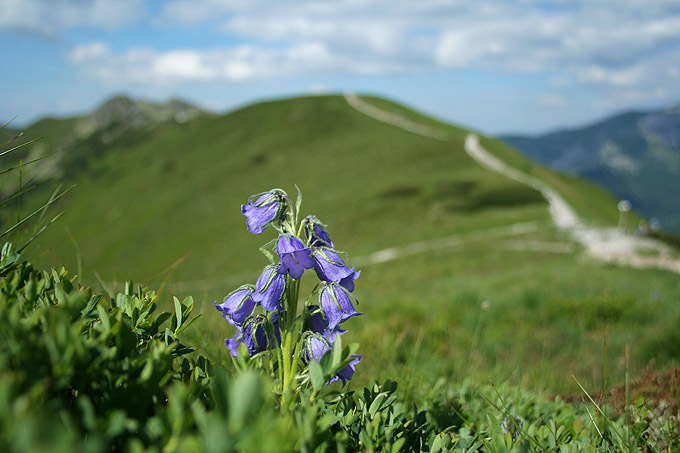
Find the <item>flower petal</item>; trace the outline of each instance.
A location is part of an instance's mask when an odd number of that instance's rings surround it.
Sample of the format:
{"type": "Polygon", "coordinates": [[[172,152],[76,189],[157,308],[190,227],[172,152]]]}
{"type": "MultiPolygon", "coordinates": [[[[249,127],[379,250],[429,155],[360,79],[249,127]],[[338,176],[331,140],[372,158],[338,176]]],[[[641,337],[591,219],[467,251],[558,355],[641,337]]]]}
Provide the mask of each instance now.
{"type": "Polygon", "coordinates": [[[332,250],[324,247],[313,249],[312,254],[315,264],[315,268],[320,279],[325,281],[338,283],[352,274],[355,270],[346,266],[342,259],[332,250]]]}
{"type": "Polygon", "coordinates": [[[255,304],[251,296],[254,290],[252,285],[243,285],[243,286],[234,291],[227,296],[222,304],[215,303],[215,307],[220,311],[228,322],[233,325],[241,326],[247,317],[250,316],[254,308],[255,304]]]}
{"type": "Polygon", "coordinates": [[[289,235],[281,235],[277,242],[277,251],[281,261],[281,265],[279,272],[284,274],[287,273],[294,279],[299,279],[303,274],[305,269],[310,269],[314,266],[314,262],[311,257],[311,252],[309,248],[305,248],[303,243],[296,237],[289,235]]]}
{"type": "Polygon", "coordinates": [[[341,280],[340,280],[339,284],[347,290],[347,291],[352,292],[354,291],[355,287],[354,281],[360,276],[360,271],[356,271],[341,280]]]}
{"type": "Polygon", "coordinates": [[[255,291],[252,296],[253,301],[260,304],[262,308],[268,311],[274,311],[279,309],[281,304],[281,297],[285,288],[285,277],[275,270],[279,267],[277,266],[267,266],[261,275],[258,279],[255,287],[255,291]]]}
{"type": "Polygon", "coordinates": [[[328,330],[332,331],[340,323],[354,316],[363,315],[356,311],[353,305],[348,292],[342,287],[334,283],[324,285],[320,294],[320,304],[328,323],[328,330]]]}
{"type": "Polygon", "coordinates": [[[273,222],[281,218],[286,210],[287,205],[285,192],[278,189],[271,190],[273,191],[263,193],[254,201],[252,196],[247,205],[241,205],[241,213],[247,217],[247,227],[250,232],[256,234],[260,234],[273,222]]]}

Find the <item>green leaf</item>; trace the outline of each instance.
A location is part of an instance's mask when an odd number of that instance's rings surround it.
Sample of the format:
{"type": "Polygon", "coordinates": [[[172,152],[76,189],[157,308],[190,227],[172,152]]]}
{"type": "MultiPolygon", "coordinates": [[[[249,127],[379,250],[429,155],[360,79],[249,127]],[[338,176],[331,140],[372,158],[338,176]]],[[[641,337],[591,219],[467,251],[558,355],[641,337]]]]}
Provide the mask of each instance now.
{"type": "Polygon", "coordinates": [[[396,440],[392,446],[392,451],[393,453],[397,453],[401,452],[406,441],[406,439],[405,438],[401,438],[397,440],[396,440]]]}
{"type": "Polygon", "coordinates": [[[188,296],[183,300],[182,305],[184,309],[183,314],[183,318],[187,320],[190,316],[193,310],[194,306],[194,301],[192,296],[188,296]]]}
{"type": "Polygon", "coordinates": [[[332,351],[332,364],[335,369],[338,365],[342,362],[343,358],[342,337],[339,335],[337,335],[332,351]]]}
{"type": "Polygon", "coordinates": [[[91,313],[92,313],[99,303],[101,301],[102,297],[101,295],[96,295],[92,297],[91,297],[86,306],[81,312],[81,317],[85,318],[89,317],[91,313]]]}
{"type": "Polygon", "coordinates": [[[175,313],[177,321],[176,327],[174,331],[182,325],[183,316],[182,311],[182,306],[179,300],[176,296],[173,296],[173,298],[175,309],[175,313]]]}
{"type": "Polygon", "coordinates": [[[194,347],[190,347],[180,344],[178,347],[173,350],[172,355],[174,357],[178,357],[195,351],[197,349],[194,347]]]}
{"type": "Polygon", "coordinates": [[[251,371],[242,373],[230,386],[229,391],[229,419],[230,425],[234,431],[238,431],[249,422],[249,414],[257,412],[264,400],[262,390],[263,383],[257,373],[251,371]]]}
{"type": "Polygon", "coordinates": [[[151,377],[153,373],[154,365],[154,361],[152,360],[148,360],[145,365],[140,375],[140,382],[144,382],[148,381],[151,377]]]}
{"type": "Polygon", "coordinates": [[[189,322],[184,325],[176,330],[176,335],[178,335],[189,327],[197,320],[203,315],[201,313],[190,320],[189,321],[189,322]]]}
{"type": "Polygon", "coordinates": [[[371,404],[369,408],[369,414],[371,418],[375,417],[376,412],[381,408],[382,403],[388,395],[385,393],[380,393],[371,404]]]}
{"type": "Polygon", "coordinates": [[[309,370],[310,380],[312,384],[313,389],[318,392],[323,386],[326,381],[324,375],[324,371],[318,361],[312,360],[309,364],[309,370]]]}
{"type": "Polygon", "coordinates": [[[295,216],[296,222],[299,217],[299,213],[302,202],[302,194],[300,189],[296,184],[295,186],[297,190],[297,196],[296,200],[294,218],[295,216]]]}

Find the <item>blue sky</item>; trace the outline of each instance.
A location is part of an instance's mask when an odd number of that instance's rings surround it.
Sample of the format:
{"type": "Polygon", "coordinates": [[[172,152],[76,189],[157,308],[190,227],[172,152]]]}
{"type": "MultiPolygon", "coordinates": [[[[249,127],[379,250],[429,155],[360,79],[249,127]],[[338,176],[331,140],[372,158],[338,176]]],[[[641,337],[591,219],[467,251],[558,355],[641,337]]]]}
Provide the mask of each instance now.
{"type": "Polygon", "coordinates": [[[565,1],[498,0],[480,1],[444,0],[277,0],[169,0],[1,0],[0,5],[0,120],[16,119],[14,124],[23,125],[43,116],[64,116],[85,113],[112,95],[121,93],[155,102],[180,97],[213,111],[224,112],[259,100],[316,93],[351,91],[385,96],[442,119],[493,134],[511,131],[538,133],[558,127],[581,125],[624,109],[664,107],[680,103],[680,0],[601,0],[565,1]]]}

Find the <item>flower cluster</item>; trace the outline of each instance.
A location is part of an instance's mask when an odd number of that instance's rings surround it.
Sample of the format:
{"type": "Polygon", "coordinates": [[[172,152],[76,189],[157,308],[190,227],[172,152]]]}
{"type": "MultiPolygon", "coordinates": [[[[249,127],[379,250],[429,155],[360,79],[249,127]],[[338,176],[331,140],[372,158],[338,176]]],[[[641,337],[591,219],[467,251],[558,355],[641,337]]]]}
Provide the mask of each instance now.
{"type": "MultiPolygon", "coordinates": [[[[267,353],[275,358],[283,393],[293,380],[308,377],[307,365],[313,361],[320,362],[337,345],[339,336],[346,332],[338,326],[352,317],[362,315],[355,309],[354,286],[360,272],[347,266],[341,257],[322,222],[314,216],[309,216],[298,222],[301,195],[294,206],[287,193],[279,189],[275,189],[251,197],[240,209],[246,217],[248,231],[259,235],[271,225],[278,233],[274,250],[261,249],[271,262],[266,266],[254,285],[246,284],[231,292],[221,304],[214,303],[228,323],[236,327],[237,334],[224,342],[232,355],[238,358],[240,346],[244,344],[251,358],[267,353]],[[300,281],[306,270],[315,270],[319,281],[298,312],[298,293],[300,281]]],[[[361,357],[350,351],[328,377],[326,384],[339,380],[344,384],[350,380],[361,357]]]]}

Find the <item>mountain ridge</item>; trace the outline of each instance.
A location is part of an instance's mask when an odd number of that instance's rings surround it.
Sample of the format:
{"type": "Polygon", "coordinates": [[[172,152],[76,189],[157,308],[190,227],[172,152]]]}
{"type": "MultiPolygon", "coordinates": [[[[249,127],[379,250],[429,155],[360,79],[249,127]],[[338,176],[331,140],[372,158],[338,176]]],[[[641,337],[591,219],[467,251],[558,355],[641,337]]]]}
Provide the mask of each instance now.
{"type": "MultiPolygon", "coordinates": [[[[377,220],[389,216],[389,231],[358,252],[367,256],[375,250],[507,222],[507,215],[518,221],[549,218],[544,198],[536,190],[487,172],[465,153],[464,143],[469,131],[438,121],[382,98],[364,98],[375,106],[445,133],[447,138],[439,141],[400,130],[369,118],[349,106],[343,96],[313,96],[256,103],[225,114],[200,116],[182,123],[170,118],[151,127],[137,126],[135,114],[129,117],[133,126],[107,140],[104,136],[119,125],[110,119],[132,107],[129,99],[114,98],[98,110],[100,128],[76,142],[74,148],[63,152],[64,174],[54,174],[52,180],[78,184],[78,188],[69,196],[63,220],[70,232],[67,237],[51,228],[42,235],[56,257],[68,260],[71,239],[75,240],[95,270],[109,278],[150,278],[158,272],[158,263],[168,266],[196,246],[209,257],[203,265],[190,258],[192,270],[182,280],[210,274],[207,263],[217,264],[220,258],[210,249],[209,238],[215,237],[214,226],[226,222],[214,212],[215,206],[230,201],[237,206],[250,195],[272,186],[287,187],[298,185],[305,191],[320,192],[325,202],[347,206],[350,218],[371,211],[377,220]],[[193,233],[173,224],[173,212],[192,213],[198,218],[193,233]],[[149,250],[154,257],[148,265],[140,265],[140,250],[149,250]],[[120,274],[115,269],[130,269],[129,259],[144,271],[120,274]],[[398,207],[399,213],[384,210],[389,206],[398,207]],[[173,244],[170,238],[183,236],[173,244]],[[323,176],[332,170],[333,177],[323,176]]],[[[614,203],[594,188],[540,169],[517,153],[485,137],[484,144],[524,171],[552,181],[587,219],[615,221],[614,203]]],[[[72,136],[79,120],[73,119],[63,125],[62,136],[72,136]]],[[[335,217],[342,230],[374,222],[353,222],[335,217]]],[[[227,223],[237,229],[240,222],[232,217],[227,223]]],[[[366,229],[357,238],[369,235],[366,229]]],[[[219,264],[226,271],[232,267],[219,264]]]]}
{"type": "MultiPolygon", "coordinates": [[[[47,156],[32,166],[25,167],[25,180],[40,182],[63,177],[67,173],[73,174],[75,169],[86,170],[90,162],[115,143],[123,141],[129,144],[140,139],[152,129],[165,122],[184,123],[198,118],[213,115],[185,101],[178,99],[172,99],[163,103],[155,103],[131,98],[124,95],[116,95],[104,101],[90,112],[80,116],[64,118],[43,118],[22,129],[8,129],[1,131],[3,141],[16,137],[14,144],[19,145],[35,138],[42,139],[31,147],[23,160],[30,161],[47,156]]],[[[10,181],[2,187],[2,192],[6,194],[17,190],[17,185],[10,181]]]]}
{"type": "Polygon", "coordinates": [[[676,196],[680,191],[680,106],[675,105],[663,109],[648,111],[630,111],[615,115],[581,128],[566,129],[535,136],[507,135],[499,137],[536,161],[550,168],[587,179],[598,184],[619,198],[630,200],[634,209],[649,219],[658,219],[662,227],[676,233],[680,232],[680,198],[676,196]]]}

